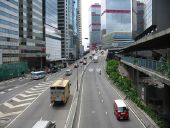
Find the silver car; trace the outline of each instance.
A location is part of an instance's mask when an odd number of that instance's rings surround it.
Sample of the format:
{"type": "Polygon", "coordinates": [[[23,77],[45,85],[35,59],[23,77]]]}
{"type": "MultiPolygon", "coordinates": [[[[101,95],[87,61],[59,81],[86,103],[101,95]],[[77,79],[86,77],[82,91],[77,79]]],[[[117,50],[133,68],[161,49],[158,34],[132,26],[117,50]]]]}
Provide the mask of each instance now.
{"type": "Polygon", "coordinates": [[[32,128],[56,128],[56,126],[55,122],[45,120],[41,120],[37,122],[36,123],[32,128]]]}

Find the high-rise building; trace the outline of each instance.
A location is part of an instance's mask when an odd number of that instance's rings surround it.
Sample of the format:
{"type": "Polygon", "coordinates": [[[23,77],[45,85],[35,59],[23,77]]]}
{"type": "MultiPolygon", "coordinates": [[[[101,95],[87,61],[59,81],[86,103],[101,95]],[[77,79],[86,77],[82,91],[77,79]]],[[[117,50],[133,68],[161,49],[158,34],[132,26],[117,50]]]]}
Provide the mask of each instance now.
{"type": "Polygon", "coordinates": [[[90,47],[93,49],[97,48],[97,45],[98,47],[101,43],[101,5],[100,5],[97,3],[96,3],[92,5],[91,6],[89,9],[90,16],[88,17],[90,18],[89,25],[89,31],[90,43],[90,47]]]}
{"type": "Polygon", "coordinates": [[[141,34],[144,30],[144,17],[143,19],[144,15],[144,3],[143,3],[139,1],[137,1],[137,35],[141,34]]]}
{"type": "Polygon", "coordinates": [[[81,18],[82,20],[81,16],[82,12],[81,14],[81,8],[82,4],[81,6],[81,0],[77,0],[78,7],[77,11],[77,15],[78,25],[77,23],[78,27],[78,32],[79,44],[82,45],[82,25],[81,18]]]}
{"type": "Polygon", "coordinates": [[[133,42],[132,37],[133,25],[136,22],[132,22],[132,15],[135,13],[132,11],[132,7],[135,2],[136,1],[128,0],[102,0],[101,3],[101,17],[102,25],[101,23],[102,35],[104,35],[102,38],[102,46],[105,48],[109,48],[117,46],[117,47],[121,46],[122,47],[128,45],[133,42]],[[107,40],[107,35],[112,38],[113,37],[114,39],[111,39],[115,41],[112,41],[110,40],[109,44],[105,44],[104,40],[107,40]],[[124,40],[128,40],[127,42],[124,40]],[[116,44],[116,45],[114,44],[115,42],[116,44]],[[115,39],[116,37],[116,40],[114,40],[115,39]],[[122,36],[121,34],[122,32],[122,36]],[[122,40],[123,38],[123,42],[122,40]],[[120,40],[117,40],[118,39],[120,40]]]}
{"type": "Polygon", "coordinates": [[[170,20],[170,13],[169,9],[170,5],[170,1],[168,0],[163,1],[157,0],[143,0],[144,4],[144,27],[145,31],[147,29],[149,33],[155,30],[158,32],[163,30],[169,27],[170,27],[169,18],[170,20]]]}
{"type": "Polygon", "coordinates": [[[65,6],[66,8],[66,0],[58,0],[57,3],[58,1],[57,5],[58,11],[58,29],[61,30],[61,54],[62,58],[63,58],[67,57],[65,55],[65,50],[66,52],[65,47],[66,47],[65,44],[65,38],[67,33],[65,33],[66,27],[66,17],[67,19],[66,11],[65,6]]]}
{"type": "Polygon", "coordinates": [[[19,0],[19,27],[20,49],[20,57],[22,61],[27,61],[29,67],[33,67],[40,68],[45,61],[46,54],[45,51],[45,37],[44,20],[43,5],[43,1],[41,0],[19,0]]]}
{"type": "Polygon", "coordinates": [[[58,27],[60,31],[61,29],[61,38],[62,58],[72,59],[76,57],[76,50],[74,49],[77,49],[76,43],[78,39],[79,37],[79,32],[75,29],[78,29],[80,26],[80,24],[77,24],[77,18],[79,18],[79,14],[80,16],[78,9],[79,11],[79,0],[58,0],[58,27]],[[75,41],[76,39],[76,42],[75,41]]]}
{"type": "Polygon", "coordinates": [[[18,21],[19,11],[18,0],[11,0],[9,1],[5,0],[1,0],[0,3],[0,64],[8,63],[12,63],[20,61],[19,60],[19,19],[18,21]]]}
{"type": "Polygon", "coordinates": [[[45,29],[46,51],[47,57],[46,55],[46,60],[49,62],[54,62],[60,60],[61,60],[61,33],[58,29],[58,13],[57,4],[57,0],[44,0],[44,5],[45,21],[45,29]]]}
{"type": "Polygon", "coordinates": [[[58,0],[58,27],[60,31],[61,29],[61,52],[62,58],[69,58],[70,47],[69,46],[70,41],[69,32],[69,23],[72,21],[67,21],[71,19],[70,17],[70,13],[71,13],[69,9],[70,9],[70,5],[68,0],[58,0]]]}

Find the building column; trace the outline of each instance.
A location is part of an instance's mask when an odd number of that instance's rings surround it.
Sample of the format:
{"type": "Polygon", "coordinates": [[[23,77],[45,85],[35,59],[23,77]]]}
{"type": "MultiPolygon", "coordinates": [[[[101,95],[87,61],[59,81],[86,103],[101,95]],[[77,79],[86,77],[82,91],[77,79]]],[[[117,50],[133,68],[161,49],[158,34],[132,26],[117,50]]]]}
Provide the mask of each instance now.
{"type": "Polygon", "coordinates": [[[170,99],[169,101],[170,93],[170,86],[166,85],[164,87],[164,104],[163,102],[164,108],[164,115],[167,115],[170,119],[170,115],[169,117],[170,113],[170,99]]]}

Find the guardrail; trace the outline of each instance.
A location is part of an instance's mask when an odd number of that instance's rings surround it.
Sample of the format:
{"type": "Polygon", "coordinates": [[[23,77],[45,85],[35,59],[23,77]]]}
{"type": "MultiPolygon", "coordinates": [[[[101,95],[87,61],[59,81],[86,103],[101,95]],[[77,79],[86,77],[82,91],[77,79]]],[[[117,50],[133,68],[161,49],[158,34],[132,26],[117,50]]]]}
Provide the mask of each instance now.
{"type": "Polygon", "coordinates": [[[131,63],[135,65],[137,65],[141,67],[148,68],[146,69],[151,70],[160,74],[166,76],[170,77],[170,61],[165,62],[161,62],[156,60],[148,59],[138,58],[132,57],[122,56],[118,56],[122,59],[121,60],[131,63]]]}
{"type": "Polygon", "coordinates": [[[74,120],[75,122],[75,117],[77,109],[78,102],[80,94],[81,89],[82,87],[82,83],[85,71],[88,66],[91,62],[91,61],[86,65],[85,70],[84,67],[83,68],[84,69],[83,72],[82,72],[79,84],[79,90],[78,91],[74,90],[76,91],[74,96],[73,99],[72,104],[70,109],[71,109],[69,113],[70,116],[68,118],[64,127],[65,128],[73,128],[74,120]]]}

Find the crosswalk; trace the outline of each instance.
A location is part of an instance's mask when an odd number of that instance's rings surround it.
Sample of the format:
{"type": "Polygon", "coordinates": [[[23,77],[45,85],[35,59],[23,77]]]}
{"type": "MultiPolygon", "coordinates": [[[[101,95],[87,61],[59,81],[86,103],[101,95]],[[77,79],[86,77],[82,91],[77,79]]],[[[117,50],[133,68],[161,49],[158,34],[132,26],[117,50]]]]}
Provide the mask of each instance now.
{"type": "Polygon", "coordinates": [[[7,117],[10,118],[10,117],[13,118],[19,114],[24,111],[25,108],[31,104],[32,104],[33,101],[45,91],[47,90],[52,83],[52,81],[48,81],[50,82],[42,82],[37,85],[32,87],[25,91],[13,97],[9,100],[1,104],[0,105],[0,121],[2,117],[3,118],[7,117]]]}

